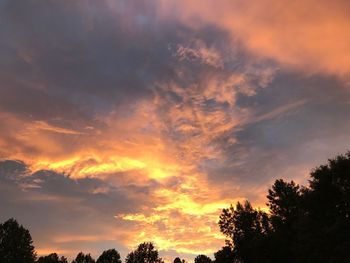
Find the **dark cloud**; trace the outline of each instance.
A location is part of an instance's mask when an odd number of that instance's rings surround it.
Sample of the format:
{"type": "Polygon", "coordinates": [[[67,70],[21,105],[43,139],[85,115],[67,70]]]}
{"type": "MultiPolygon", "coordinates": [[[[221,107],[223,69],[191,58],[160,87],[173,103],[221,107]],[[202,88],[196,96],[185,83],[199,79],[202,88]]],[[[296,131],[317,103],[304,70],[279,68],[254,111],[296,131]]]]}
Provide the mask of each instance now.
{"type": "Polygon", "coordinates": [[[255,115],[249,122],[226,136],[238,139],[236,144],[226,144],[225,137],[221,143],[220,148],[224,150],[226,158],[225,164],[211,165],[209,161],[206,165],[209,175],[213,182],[232,181],[240,185],[262,185],[272,181],[277,178],[299,179],[302,183],[306,183],[306,175],[312,168],[325,162],[330,155],[345,152],[349,147],[343,142],[349,140],[350,123],[346,120],[350,108],[349,99],[350,93],[346,83],[332,77],[318,75],[305,77],[291,72],[280,72],[269,86],[264,89],[260,89],[255,96],[240,96],[237,103],[239,107],[252,109],[255,115]]]}
{"type": "Polygon", "coordinates": [[[123,235],[122,230],[118,235],[118,229],[122,229],[124,222],[118,222],[114,217],[120,214],[137,212],[149,200],[145,199],[138,199],[133,189],[126,189],[118,188],[96,178],[72,179],[66,175],[57,173],[53,171],[41,171],[31,172],[28,166],[23,162],[10,160],[0,161],[0,221],[4,221],[10,216],[14,217],[24,224],[29,226],[35,242],[39,249],[52,247],[61,250],[69,249],[68,255],[71,256],[81,250],[95,248],[92,252],[97,253],[111,245],[111,242],[124,251],[125,247],[121,243],[123,235]],[[133,195],[128,197],[129,191],[133,191],[133,195]],[[110,228],[115,228],[115,232],[110,232],[110,228]]]}
{"type": "MultiPolygon", "coordinates": [[[[242,49],[240,52],[230,50],[225,44],[229,41],[227,33],[213,26],[205,26],[197,32],[173,20],[158,22],[155,4],[143,4],[139,1],[124,2],[96,1],[29,1],[25,3],[14,1],[4,1],[1,6],[1,19],[0,52],[4,58],[0,63],[0,82],[4,84],[0,91],[0,106],[2,111],[18,115],[24,121],[44,120],[50,124],[65,128],[83,131],[86,126],[102,128],[103,124],[96,119],[117,109],[118,113],[125,116],[133,112],[132,104],[146,98],[152,98],[158,85],[167,85],[173,81],[183,88],[196,85],[202,90],[208,79],[207,75],[220,74],[225,79],[231,71],[237,68],[245,55],[242,49]],[[214,48],[224,60],[223,64],[227,70],[216,68],[197,57],[197,62],[189,58],[180,62],[176,52],[179,47],[195,50],[202,47],[214,48]]],[[[182,98],[170,91],[160,96],[167,97],[175,103],[182,98]]]]}
{"type": "MultiPolygon", "coordinates": [[[[24,105],[23,112],[28,113],[28,109],[24,104],[45,101],[45,96],[54,96],[59,100],[69,100],[79,105],[88,105],[94,109],[102,110],[110,104],[116,105],[129,100],[151,95],[150,89],[154,81],[172,75],[172,70],[169,66],[169,62],[172,58],[167,45],[178,37],[166,27],[159,29],[155,26],[155,21],[148,17],[146,22],[138,21],[146,14],[138,13],[130,6],[130,12],[122,12],[109,7],[106,1],[100,1],[98,5],[92,1],[59,1],[29,1],[25,3],[21,3],[14,1],[5,1],[1,8],[3,26],[1,42],[4,47],[1,51],[8,56],[9,60],[2,60],[2,77],[10,81],[7,85],[15,85],[16,90],[10,89],[5,92],[18,94],[29,89],[37,89],[35,94],[32,90],[25,102],[17,101],[16,105],[24,105]]],[[[151,4],[144,12],[154,8],[151,4]]],[[[46,105],[42,105],[42,109],[46,109],[46,105]]]]}

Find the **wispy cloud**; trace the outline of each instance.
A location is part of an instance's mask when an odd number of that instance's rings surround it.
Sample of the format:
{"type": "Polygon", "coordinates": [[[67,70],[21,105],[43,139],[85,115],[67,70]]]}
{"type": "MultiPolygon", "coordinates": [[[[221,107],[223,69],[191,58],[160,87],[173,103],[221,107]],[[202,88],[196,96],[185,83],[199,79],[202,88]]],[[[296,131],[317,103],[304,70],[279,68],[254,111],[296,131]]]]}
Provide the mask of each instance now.
{"type": "Polygon", "coordinates": [[[33,125],[28,128],[33,129],[39,129],[52,132],[64,134],[71,135],[81,135],[84,133],[77,131],[73,130],[55,126],[51,125],[44,121],[35,121],[33,125]]]}
{"type": "Polygon", "coordinates": [[[263,114],[259,116],[254,117],[247,122],[246,124],[250,124],[251,123],[264,121],[272,119],[277,117],[281,117],[282,115],[287,114],[294,110],[296,110],[300,107],[304,105],[307,101],[308,100],[303,99],[293,102],[287,104],[276,108],[269,112],[263,114]]]}

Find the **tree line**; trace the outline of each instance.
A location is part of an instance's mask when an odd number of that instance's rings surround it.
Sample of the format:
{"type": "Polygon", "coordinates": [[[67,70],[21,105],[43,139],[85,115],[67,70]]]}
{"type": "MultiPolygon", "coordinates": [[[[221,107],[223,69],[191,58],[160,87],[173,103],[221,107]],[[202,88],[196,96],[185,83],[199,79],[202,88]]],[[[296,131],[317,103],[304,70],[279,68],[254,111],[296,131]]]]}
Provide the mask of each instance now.
{"type": "MultiPolygon", "coordinates": [[[[301,186],[292,181],[276,180],[267,193],[267,204],[269,212],[254,208],[249,201],[239,202],[223,210],[218,223],[221,231],[227,238],[225,246],[214,254],[214,260],[205,255],[199,255],[195,258],[194,263],[309,263],[323,262],[328,263],[341,263],[350,262],[350,254],[348,250],[350,246],[350,152],[329,160],[327,164],[315,168],[310,172],[309,186],[301,186]]],[[[60,257],[55,253],[37,258],[30,233],[14,219],[10,219],[0,225],[0,263],[69,263],[64,256],[60,257]]],[[[141,244],[126,256],[125,263],[164,263],[152,241],[141,244]]],[[[103,252],[95,262],[90,254],[79,253],[71,263],[122,263],[120,255],[115,249],[110,249],[103,252]]],[[[174,258],[174,263],[186,263],[184,259],[174,258]]]]}
{"type": "Polygon", "coordinates": [[[327,164],[317,167],[310,172],[309,186],[301,186],[292,181],[277,180],[268,191],[267,198],[268,213],[253,208],[249,202],[240,203],[223,210],[220,216],[219,224],[221,232],[227,236],[227,244],[232,249],[233,257],[233,262],[253,263],[257,262],[262,263],[303,263],[341,263],[350,262],[350,152],[329,160],[327,164]]]}
{"type": "MultiPolygon", "coordinates": [[[[31,236],[28,230],[18,223],[15,219],[11,218],[0,225],[0,263],[68,263],[67,258],[63,256],[59,257],[56,252],[48,255],[37,257],[31,236]]],[[[128,254],[125,259],[125,263],[164,263],[161,257],[159,257],[159,253],[152,242],[145,242],[138,245],[136,249],[128,254]]],[[[102,252],[96,261],[90,254],[84,254],[83,252],[79,252],[76,257],[71,263],[122,263],[120,255],[118,251],[114,249],[109,249],[102,252]]],[[[200,255],[195,258],[195,263],[205,263],[212,262],[210,258],[204,255],[200,255]]],[[[187,263],[185,259],[175,258],[174,263],[187,263]]]]}

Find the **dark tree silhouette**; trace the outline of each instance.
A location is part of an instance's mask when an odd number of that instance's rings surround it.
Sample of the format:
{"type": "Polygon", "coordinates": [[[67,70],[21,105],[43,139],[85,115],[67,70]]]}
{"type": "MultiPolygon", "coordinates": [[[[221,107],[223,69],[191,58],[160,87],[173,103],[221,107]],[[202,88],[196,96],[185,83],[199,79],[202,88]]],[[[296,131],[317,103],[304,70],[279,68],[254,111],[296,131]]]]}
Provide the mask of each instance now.
{"type": "Polygon", "coordinates": [[[232,247],[234,243],[234,252],[238,259],[242,260],[244,262],[260,262],[264,262],[265,258],[265,254],[264,250],[261,246],[270,230],[270,226],[269,219],[266,213],[254,209],[248,201],[243,204],[238,202],[235,209],[232,205],[227,209],[223,209],[222,213],[220,216],[219,224],[221,232],[230,238],[227,243],[232,247]],[[251,253],[254,249],[257,253],[251,253]]]}
{"type": "Polygon", "coordinates": [[[212,261],[208,256],[204,255],[199,255],[194,259],[194,263],[212,263],[212,261]]]}
{"type": "Polygon", "coordinates": [[[308,187],[301,187],[293,182],[286,182],[282,180],[276,180],[272,187],[268,192],[267,198],[270,211],[269,215],[254,209],[247,201],[244,205],[237,203],[235,210],[232,205],[229,209],[224,209],[220,217],[219,225],[221,230],[229,239],[229,245],[233,247],[234,259],[244,263],[264,262],[275,263],[293,263],[306,262],[341,263],[350,262],[350,254],[347,250],[350,246],[350,152],[344,155],[340,155],[333,159],[329,160],[327,164],[316,168],[311,173],[311,179],[308,187]]]}
{"type": "Polygon", "coordinates": [[[19,225],[15,219],[10,219],[0,225],[0,263],[31,263],[35,262],[36,255],[34,251],[34,247],[32,244],[33,242],[30,234],[28,230],[21,225],[19,225]]]}
{"type": "Polygon", "coordinates": [[[301,200],[301,194],[299,185],[297,185],[292,181],[289,183],[284,181],[280,179],[281,180],[276,180],[272,188],[268,190],[268,194],[267,197],[271,215],[271,219],[274,226],[282,224],[289,224],[298,217],[301,208],[300,204],[301,200]]]}
{"type": "Polygon", "coordinates": [[[178,257],[176,257],[173,262],[174,263],[187,263],[185,259],[181,259],[178,257]]]}
{"type": "Polygon", "coordinates": [[[126,258],[125,262],[128,263],[161,263],[163,262],[159,255],[158,251],[156,250],[154,245],[150,242],[145,242],[140,244],[136,250],[129,253],[126,258]]]}
{"type": "Polygon", "coordinates": [[[303,210],[301,205],[302,199],[302,191],[299,185],[295,184],[292,180],[290,183],[280,179],[275,181],[271,189],[268,190],[268,194],[267,196],[268,202],[267,204],[270,210],[270,220],[274,230],[269,236],[268,241],[269,241],[270,251],[273,249],[274,253],[269,253],[270,262],[280,262],[282,258],[285,263],[293,262],[296,259],[292,257],[286,257],[286,255],[293,255],[293,245],[296,241],[295,229],[295,224],[302,214],[303,210]]]}
{"type": "Polygon", "coordinates": [[[75,259],[75,260],[72,261],[72,263],[95,263],[95,261],[91,256],[90,254],[85,254],[81,252],[80,252],[75,259]]]}
{"type": "Polygon", "coordinates": [[[297,246],[296,260],[303,260],[308,255],[310,262],[350,262],[350,253],[347,251],[350,246],[350,151],[344,155],[340,155],[334,158],[329,160],[327,164],[319,166],[311,172],[311,179],[309,184],[309,188],[304,191],[303,202],[304,200],[304,215],[298,224],[298,237],[297,244],[305,244],[297,246]]]}
{"type": "Polygon", "coordinates": [[[317,168],[311,173],[310,190],[308,193],[310,198],[311,203],[309,204],[313,211],[313,215],[325,222],[332,222],[336,218],[341,218],[346,221],[350,221],[350,151],[347,154],[338,156],[334,159],[329,160],[328,165],[323,165],[317,168]]]}
{"type": "Polygon", "coordinates": [[[236,258],[234,253],[231,247],[230,246],[226,246],[219,250],[215,253],[214,252],[215,261],[213,262],[218,263],[231,263],[235,262],[236,258]]]}
{"type": "Polygon", "coordinates": [[[37,263],[68,263],[67,258],[63,257],[63,256],[59,258],[59,256],[55,253],[53,253],[46,256],[41,256],[37,261],[37,263]]]}
{"type": "Polygon", "coordinates": [[[121,261],[120,254],[114,249],[108,249],[110,250],[103,251],[103,252],[97,260],[96,263],[121,263],[121,261]]]}

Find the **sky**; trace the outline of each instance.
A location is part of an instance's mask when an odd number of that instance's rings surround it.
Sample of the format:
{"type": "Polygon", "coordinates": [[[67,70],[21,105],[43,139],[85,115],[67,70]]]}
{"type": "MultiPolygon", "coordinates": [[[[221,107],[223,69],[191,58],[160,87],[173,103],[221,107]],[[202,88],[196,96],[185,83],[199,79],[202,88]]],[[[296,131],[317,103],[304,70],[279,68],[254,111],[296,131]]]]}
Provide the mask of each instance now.
{"type": "Polygon", "coordinates": [[[56,252],[71,259],[80,251],[97,256],[105,249],[116,248],[123,257],[140,243],[146,241],[154,241],[162,258],[170,262],[177,256],[191,261],[198,254],[211,255],[225,244],[217,224],[221,209],[248,198],[256,208],[266,209],[266,191],[277,178],[292,180],[305,185],[311,170],[335,155],[349,151],[350,133],[350,3],[346,1],[311,0],[297,1],[262,0],[256,1],[226,0],[27,0],[1,0],[0,8],[0,222],[13,217],[30,230],[38,255],[56,252]]]}

